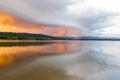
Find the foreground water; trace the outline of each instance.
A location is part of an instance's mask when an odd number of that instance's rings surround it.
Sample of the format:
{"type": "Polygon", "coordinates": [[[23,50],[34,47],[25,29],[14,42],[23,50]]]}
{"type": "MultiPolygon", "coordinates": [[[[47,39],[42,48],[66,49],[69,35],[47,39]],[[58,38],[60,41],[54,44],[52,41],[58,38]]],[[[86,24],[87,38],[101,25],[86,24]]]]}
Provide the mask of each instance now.
{"type": "Polygon", "coordinates": [[[0,80],[120,80],[120,42],[118,41],[9,41],[1,40],[0,43],[0,80]]]}

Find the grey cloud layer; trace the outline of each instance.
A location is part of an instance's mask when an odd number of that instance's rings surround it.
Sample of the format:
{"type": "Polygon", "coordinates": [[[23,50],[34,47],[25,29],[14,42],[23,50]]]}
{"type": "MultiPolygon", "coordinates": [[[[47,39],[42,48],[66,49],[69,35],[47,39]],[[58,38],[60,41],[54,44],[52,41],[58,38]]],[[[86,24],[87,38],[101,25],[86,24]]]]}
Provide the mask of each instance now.
{"type": "Polygon", "coordinates": [[[0,3],[0,8],[5,10],[6,11],[24,19],[37,23],[49,24],[56,25],[61,25],[74,27],[80,29],[82,29],[84,31],[92,31],[97,29],[102,28],[106,26],[106,23],[105,23],[110,14],[111,13],[108,13],[104,10],[98,10],[94,7],[88,6],[86,6],[86,1],[88,0],[13,0],[1,0],[0,3]],[[68,10],[69,8],[71,11],[71,13],[68,10]],[[76,14],[70,14],[73,13],[75,13],[76,14]]]}
{"type": "Polygon", "coordinates": [[[75,21],[69,17],[68,17],[65,15],[64,15],[62,11],[63,11],[65,6],[68,4],[62,0],[61,1],[51,0],[25,0],[27,1],[23,0],[14,0],[16,1],[8,0],[1,0],[0,4],[0,8],[4,9],[6,11],[16,15],[22,18],[33,21],[34,22],[40,23],[53,24],[57,25],[57,24],[69,26],[77,26],[79,25],[75,22],[77,21],[75,21]]]}

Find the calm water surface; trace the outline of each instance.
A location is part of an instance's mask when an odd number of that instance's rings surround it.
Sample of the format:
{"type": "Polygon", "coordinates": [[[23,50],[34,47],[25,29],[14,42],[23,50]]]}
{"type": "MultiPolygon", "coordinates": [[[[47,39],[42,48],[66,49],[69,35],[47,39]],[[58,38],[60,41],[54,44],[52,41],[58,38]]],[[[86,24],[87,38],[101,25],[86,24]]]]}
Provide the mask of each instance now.
{"type": "Polygon", "coordinates": [[[118,41],[11,41],[1,40],[0,43],[0,80],[120,80],[120,42],[118,41]]]}

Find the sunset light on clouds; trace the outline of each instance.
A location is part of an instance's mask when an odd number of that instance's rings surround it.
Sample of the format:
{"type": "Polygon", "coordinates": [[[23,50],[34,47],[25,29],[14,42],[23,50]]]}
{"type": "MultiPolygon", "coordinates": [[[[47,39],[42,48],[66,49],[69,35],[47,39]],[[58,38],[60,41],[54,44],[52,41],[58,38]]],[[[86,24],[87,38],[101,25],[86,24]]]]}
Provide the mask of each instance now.
{"type": "Polygon", "coordinates": [[[23,21],[15,17],[4,13],[0,13],[0,32],[10,32],[23,33],[27,33],[40,34],[44,34],[54,36],[78,36],[80,35],[79,31],[75,30],[77,29],[64,27],[57,26],[59,27],[55,26],[57,27],[53,27],[45,25],[39,25],[35,24],[25,21],[23,21]]]}
{"type": "Polygon", "coordinates": [[[58,0],[60,1],[54,0],[15,0],[14,2],[11,0],[1,0],[0,6],[0,10],[13,15],[12,17],[5,14],[0,15],[0,20],[1,22],[0,31],[11,32],[23,32],[39,34],[47,34],[55,36],[78,36],[83,33],[86,34],[98,36],[116,36],[118,37],[120,35],[119,26],[120,23],[117,21],[120,21],[119,14],[120,16],[120,9],[119,0],[75,0],[58,0]],[[4,23],[4,20],[5,20],[6,23],[4,23]],[[2,19],[4,18],[6,18],[6,19],[2,19]],[[15,6],[10,6],[13,5],[15,6]],[[7,17],[4,16],[6,15],[7,17]],[[8,25],[9,23],[9,27],[8,25]]]}

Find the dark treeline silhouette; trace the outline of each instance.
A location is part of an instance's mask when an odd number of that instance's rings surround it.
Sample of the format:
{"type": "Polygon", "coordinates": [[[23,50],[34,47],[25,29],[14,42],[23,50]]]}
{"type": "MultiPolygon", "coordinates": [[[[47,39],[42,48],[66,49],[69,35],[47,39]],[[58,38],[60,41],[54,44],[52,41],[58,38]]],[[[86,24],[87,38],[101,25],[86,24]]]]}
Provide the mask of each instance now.
{"type": "Polygon", "coordinates": [[[115,41],[119,41],[120,39],[120,37],[101,37],[97,36],[99,37],[95,36],[82,36],[77,39],[79,40],[97,40],[101,41],[104,40],[115,41]]]}
{"type": "Polygon", "coordinates": [[[5,47],[18,46],[38,46],[36,45],[40,46],[44,45],[53,44],[55,42],[0,42],[0,47],[3,47],[7,46],[5,47]]]}
{"type": "Polygon", "coordinates": [[[63,36],[60,37],[56,36],[52,36],[40,34],[36,34],[24,33],[19,33],[5,32],[0,32],[0,39],[11,40],[76,40],[79,38],[77,37],[61,37],[63,36]]]}
{"type": "Polygon", "coordinates": [[[36,34],[22,33],[18,33],[4,32],[0,32],[0,39],[13,40],[50,40],[54,38],[54,37],[41,34],[36,34]]]}
{"type": "Polygon", "coordinates": [[[40,34],[36,34],[22,33],[18,33],[4,32],[0,32],[0,39],[11,40],[102,40],[100,41],[105,40],[113,40],[111,41],[116,40],[118,40],[116,41],[120,40],[120,38],[118,37],[101,37],[91,36],[87,36],[73,37],[62,37],[64,36],[59,37],[55,36],[57,37],[53,36],[51,36],[40,34]]]}

